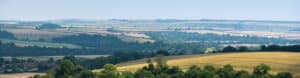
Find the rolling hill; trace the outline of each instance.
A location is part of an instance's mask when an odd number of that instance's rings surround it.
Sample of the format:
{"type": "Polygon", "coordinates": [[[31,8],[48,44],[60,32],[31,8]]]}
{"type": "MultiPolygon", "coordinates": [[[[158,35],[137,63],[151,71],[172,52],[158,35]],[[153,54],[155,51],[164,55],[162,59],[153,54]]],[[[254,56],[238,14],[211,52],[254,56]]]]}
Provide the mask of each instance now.
{"type": "MultiPolygon", "coordinates": [[[[285,72],[283,71],[291,72],[296,78],[300,78],[300,53],[286,52],[249,52],[245,53],[236,53],[216,54],[196,55],[190,55],[176,56],[166,57],[169,59],[167,63],[171,66],[178,66],[184,69],[185,69],[193,65],[197,65],[201,67],[205,65],[213,65],[217,67],[222,67],[223,65],[230,64],[234,66],[235,70],[239,70],[241,69],[246,70],[250,72],[252,72],[253,67],[262,63],[266,64],[271,66],[271,71],[270,73],[285,72]]],[[[146,65],[145,60],[147,59],[141,59],[143,60],[139,60],[118,64],[118,68],[116,68],[120,71],[134,71],[146,65]]]]}

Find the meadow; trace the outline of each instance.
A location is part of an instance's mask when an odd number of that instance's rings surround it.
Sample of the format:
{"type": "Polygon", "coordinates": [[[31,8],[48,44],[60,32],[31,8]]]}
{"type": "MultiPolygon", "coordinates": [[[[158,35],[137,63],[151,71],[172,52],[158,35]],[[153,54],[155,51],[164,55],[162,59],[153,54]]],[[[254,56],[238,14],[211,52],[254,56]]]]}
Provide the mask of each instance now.
{"type": "MultiPolygon", "coordinates": [[[[234,66],[235,70],[241,70],[241,69],[249,71],[247,72],[252,72],[253,67],[263,63],[268,65],[272,67],[270,73],[274,74],[280,72],[291,72],[296,78],[300,78],[300,53],[286,52],[248,52],[246,53],[231,53],[221,54],[223,53],[218,54],[214,54],[196,55],[187,55],[172,57],[167,57],[168,59],[168,65],[173,66],[178,66],[183,69],[187,69],[189,67],[193,65],[196,65],[202,67],[205,65],[212,65],[217,67],[221,67],[227,64],[232,64],[230,65],[234,66]]],[[[138,60],[125,63],[122,63],[118,65],[118,71],[134,71],[141,68],[146,65],[145,60],[145,59],[141,60],[138,60]]]]}

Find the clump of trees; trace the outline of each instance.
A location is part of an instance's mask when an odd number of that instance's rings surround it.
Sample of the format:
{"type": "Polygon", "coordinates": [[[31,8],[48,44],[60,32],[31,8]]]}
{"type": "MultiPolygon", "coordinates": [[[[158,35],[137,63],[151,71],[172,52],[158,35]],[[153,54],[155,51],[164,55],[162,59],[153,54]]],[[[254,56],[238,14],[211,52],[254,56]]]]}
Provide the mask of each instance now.
{"type": "Polygon", "coordinates": [[[205,49],[205,47],[203,44],[193,43],[184,43],[168,44],[160,41],[152,42],[154,43],[148,42],[143,43],[137,42],[128,42],[124,41],[118,37],[113,35],[97,35],[83,34],[79,34],[77,35],[71,35],[58,37],[54,38],[51,40],[52,42],[61,43],[66,43],[79,45],[83,47],[93,48],[97,48],[99,51],[106,52],[112,52],[129,51],[134,52],[132,51],[147,52],[155,52],[162,49],[165,50],[171,51],[175,54],[180,54],[175,52],[183,52],[188,53],[186,52],[193,53],[199,53],[205,49]]]}
{"type": "Polygon", "coordinates": [[[248,47],[244,46],[237,47],[229,46],[224,47],[221,51],[218,52],[226,52],[224,53],[229,52],[238,52],[253,51],[289,51],[296,52],[300,52],[300,45],[289,45],[285,46],[277,45],[261,45],[259,50],[250,50],[248,47]]]}
{"type": "Polygon", "coordinates": [[[249,47],[244,46],[236,47],[231,46],[227,46],[223,48],[222,51],[219,52],[240,52],[251,51],[253,51],[248,48],[249,47]]]}
{"type": "Polygon", "coordinates": [[[6,58],[0,58],[0,73],[13,73],[30,72],[45,72],[49,70],[47,69],[50,69],[56,66],[56,64],[53,58],[51,58],[48,60],[43,61],[39,61],[34,59],[24,59],[10,58],[12,59],[6,58]]]}
{"type": "MultiPolygon", "coordinates": [[[[166,55],[170,55],[169,52],[162,50],[155,53],[151,53],[135,52],[117,52],[112,54],[112,55],[105,57],[98,57],[94,59],[75,58],[77,57],[70,55],[65,56],[62,60],[70,60],[71,62],[81,66],[84,68],[89,69],[93,69],[104,68],[102,67],[106,64],[116,64],[122,62],[133,60],[137,60],[138,59],[154,57],[154,55],[162,54],[166,55]]],[[[23,59],[11,58],[13,59],[1,58],[0,56],[0,73],[11,73],[30,72],[45,72],[53,68],[59,64],[60,60],[55,60],[52,58],[50,58],[46,61],[39,61],[35,59],[26,59],[28,60],[23,59]]]]}
{"type": "Polygon", "coordinates": [[[291,45],[287,46],[273,45],[262,45],[261,48],[262,51],[290,51],[299,52],[300,50],[300,45],[291,45]]]}
{"type": "Polygon", "coordinates": [[[36,27],[37,30],[44,29],[54,29],[61,28],[61,26],[57,24],[50,23],[46,23],[44,24],[43,24],[39,26],[36,27]]]}
{"type": "Polygon", "coordinates": [[[281,72],[276,75],[270,74],[269,72],[271,68],[267,65],[265,64],[261,64],[255,67],[252,73],[247,72],[249,71],[241,70],[237,71],[229,64],[221,68],[217,68],[211,65],[207,65],[202,68],[199,67],[195,65],[184,71],[177,66],[168,66],[166,62],[167,62],[165,58],[160,55],[155,58],[154,62],[156,62],[156,64],[155,64],[150,60],[148,60],[148,66],[146,66],[140,69],[135,72],[131,72],[127,71],[123,72],[118,72],[116,68],[117,67],[112,64],[105,64],[101,72],[96,72],[94,73],[89,70],[87,70],[78,65],[67,60],[63,61],[61,61],[60,65],[45,75],[41,76],[35,76],[35,78],[291,78],[293,77],[291,73],[287,72],[281,72]]]}
{"type": "Polygon", "coordinates": [[[13,35],[12,33],[5,31],[1,31],[0,29],[0,40],[1,38],[6,39],[15,39],[14,33],[13,35]]]}

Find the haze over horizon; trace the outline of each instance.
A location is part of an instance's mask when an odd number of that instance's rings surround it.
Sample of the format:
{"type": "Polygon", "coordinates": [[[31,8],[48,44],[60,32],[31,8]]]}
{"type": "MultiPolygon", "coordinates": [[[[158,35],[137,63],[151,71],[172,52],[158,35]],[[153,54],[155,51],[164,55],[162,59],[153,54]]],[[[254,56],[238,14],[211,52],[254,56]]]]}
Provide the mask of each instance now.
{"type": "Polygon", "coordinates": [[[0,0],[0,20],[42,20],[65,19],[223,19],[246,20],[273,20],[296,21],[300,21],[300,10],[298,10],[300,7],[300,1],[298,0],[258,0],[249,0],[245,1],[235,0],[174,0],[153,0],[149,1],[143,0],[128,0],[124,1],[120,0],[92,0],[84,1],[62,0],[23,0],[0,0]]]}

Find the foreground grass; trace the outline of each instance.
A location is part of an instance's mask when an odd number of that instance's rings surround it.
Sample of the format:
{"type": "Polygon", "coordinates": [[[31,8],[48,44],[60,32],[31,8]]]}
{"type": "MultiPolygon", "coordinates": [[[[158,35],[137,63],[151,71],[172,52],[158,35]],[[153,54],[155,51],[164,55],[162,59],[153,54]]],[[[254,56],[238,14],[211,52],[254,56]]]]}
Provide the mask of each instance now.
{"type": "MultiPolygon", "coordinates": [[[[300,53],[284,52],[250,52],[246,53],[234,53],[218,54],[198,55],[192,55],[182,56],[172,57],[168,60],[168,64],[171,66],[179,66],[184,69],[185,69],[193,65],[197,65],[202,67],[205,65],[213,65],[217,67],[221,67],[227,64],[232,64],[230,65],[234,66],[235,70],[242,70],[240,69],[246,70],[250,72],[252,72],[253,67],[258,65],[262,63],[264,63],[268,65],[272,68],[270,73],[274,74],[280,72],[285,72],[283,71],[291,72],[296,78],[300,78],[300,53]]],[[[139,61],[134,62],[130,62],[130,64],[122,64],[118,65],[118,71],[134,71],[141,68],[146,65],[145,61],[137,60],[139,61]]]]}

